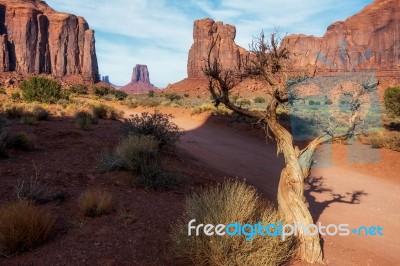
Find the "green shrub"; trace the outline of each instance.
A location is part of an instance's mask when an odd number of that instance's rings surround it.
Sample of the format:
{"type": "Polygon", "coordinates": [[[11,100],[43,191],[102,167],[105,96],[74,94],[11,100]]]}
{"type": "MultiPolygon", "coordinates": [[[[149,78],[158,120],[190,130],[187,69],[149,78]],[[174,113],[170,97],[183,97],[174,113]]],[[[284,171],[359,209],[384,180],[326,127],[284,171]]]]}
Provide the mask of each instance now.
{"type": "Polygon", "coordinates": [[[35,116],[31,116],[27,115],[29,116],[23,116],[21,119],[21,123],[27,125],[32,125],[30,126],[37,125],[37,121],[38,121],[36,117],[35,116]]]}
{"type": "Polygon", "coordinates": [[[185,98],[189,98],[191,96],[187,93],[185,93],[184,96],[185,98]]]}
{"type": "Polygon", "coordinates": [[[7,152],[8,141],[10,133],[8,128],[9,124],[8,121],[2,118],[0,118],[0,159],[4,159],[9,157],[8,153],[7,152]]]}
{"type": "Polygon", "coordinates": [[[101,97],[106,95],[110,94],[112,89],[108,87],[104,86],[94,86],[93,89],[93,94],[101,97]]]}
{"type": "Polygon", "coordinates": [[[150,135],[154,137],[159,143],[160,148],[170,147],[174,146],[179,140],[182,134],[182,133],[177,125],[170,121],[173,117],[172,115],[163,114],[157,111],[152,114],[145,112],[140,115],[131,115],[131,118],[124,120],[122,127],[122,131],[126,136],[131,135],[150,135]]]}
{"type": "Polygon", "coordinates": [[[248,224],[254,225],[260,222],[264,225],[271,224],[285,223],[283,219],[274,208],[272,204],[263,200],[257,193],[255,188],[238,181],[227,180],[223,183],[213,187],[209,187],[191,195],[187,198],[184,215],[178,222],[172,236],[173,249],[176,255],[185,262],[192,265],[281,265],[290,261],[295,253],[295,242],[292,237],[283,241],[279,236],[259,235],[255,236],[250,240],[245,240],[250,234],[232,237],[227,235],[221,236],[216,235],[210,236],[201,233],[197,236],[188,235],[188,222],[195,218],[195,225],[202,224],[225,225],[233,223],[248,224]]]}
{"type": "Polygon", "coordinates": [[[386,109],[390,112],[397,116],[400,116],[400,86],[396,87],[390,87],[385,91],[384,100],[386,109]]]}
{"type": "Polygon", "coordinates": [[[11,100],[16,101],[17,101],[21,100],[21,96],[19,92],[15,92],[11,93],[11,100]]]}
{"type": "Polygon", "coordinates": [[[128,96],[128,94],[123,91],[119,90],[115,90],[114,89],[113,94],[117,99],[118,100],[123,100],[127,98],[128,96]]]}
{"type": "Polygon", "coordinates": [[[17,119],[21,119],[25,114],[24,108],[20,106],[12,105],[4,110],[6,118],[11,119],[9,120],[17,119]]]}
{"type": "Polygon", "coordinates": [[[32,107],[30,111],[35,118],[40,121],[42,121],[49,120],[50,116],[50,115],[49,111],[48,111],[42,107],[37,105],[36,105],[32,107]]]}
{"type": "Polygon", "coordinates": [[[35,101],[47,103],[56,103],[60,99],[64,97],[63,92],[62,94],[61,84],[56,80],[51,79],[43,77],[36,76],[23,81],[20,85],[23,95],[24,99],[28,101],[35,101]]]}
{"type": "Polygon", "coordinates": [[[9,148],[13,148],[17,150],[26,151],[31,151],[35,149],[35,145],[33,140],[24,133],[20,132],[18,133],[11,134],[7,140],[7,147],[9,148]]]}
{"type": "Polygon", "coordinates": [[[155,96],[155,91],[154,90],[150,90],[149,92],[148,90],[147,96],[150,98],[155,96]]]}
{"type": "Polygon", "coordinates": [[[116,170],[124,169],[124,162],[123,158],[120,157],[115,154],[115,152],[107,150],[103,150],[100,155],[97,161],[96,169],[101,172],[106,172],[116,170]]]}
{"type": "Polygon", "coordinates": [[[313,100],[309,100],[309,105],[315,105],[315,101],[313,100]]]}
{"type": "Polygon", "coordinates": [[[331,99],[327,99],[325,102],[326,105],[332,105],[333,103],[331,99]]]}
{"type": "Polygon", "coordinates": [[[145,173],[153,168],[153,166],[158,167],[158,146],[159,144],[157,140],[155,140],[153,136],[146,136],[130,135],[121,141],[116,148],[116,152],[115,153],[117,157],[121,158],[123,167],[128,170],[130,170],[140,174],[145,173]]]}
{"type": "Polygon", "coordinates": [[[106,119],[107,118],[108,108],[106,105],[102,104],[95,104],[97,105],[92,105],[92,110],[94,118],[102,119],[106,119]]]}
{"type": "Polygon", "coordinates": [[[75,114],[75,125],[79,128],[83,130],[90,130],[92,124],[95,124],[95,118],[89,113],[85,111],[80,111],[75,114]]]}
{"type": "Polygon", "coordinates": [[[103,104],[95,104],[91,106],[91,107],[93,115],[94,118],[99,119],[105,119],[110,118],[108,119],[116,120],[122,117],[123,113],[118,111],[114,108],[103,104]]]}
{"type": "Polygon", "coordinates": [[[159,167],[157,168],[148,168],[145,173],[138,174],[132,181],[133,184],[140,186],[148,190],[152,191],[157,190],[159,191],[171,189],[175,189],[180,186],[181,182],[175,173],[166,172],[162,171],[159,167]]]}
{"type": "Polygon", "coordinates": [[[114,152],[104,151],[101,155],[97,167],[97,169],[103,172],[108,171],[122,169],[128,170],[133,172],[131,183],[134,185],[142,186],[147,190],[162,190],[176,188],[180,183],[180,181],[175,174],[170,173],[163,171],[158,152],[159,143],[153,136],[133,135],[129,135],[128,137],[120,141],[114,152]]]}
{"type": "Polygon", "coordinates": [[[182,99],[182,98],[183,97],[178,94],[174,92],[175,93],[168,93],[164,95],[165,98],[171,101],[174,101],[182,99]]]}
{"type": "Polygon", "coordinates": [[[265,98],[261,97],[255,97],[253,101],[255,102],[253,103],[265,103],[266,102],[265,98]]]}
{"type": "Polygon", "coordinates": [[[119,100],[123,100],[129,95],[125,93],[125,92],[108,87],[104,86],[94,86],[93,89],[93,94],[100,97],[104,97],[108,95],[112,95],[116,97],[115,98],[119,100]]]}
{"type": "Polygon", "coordinates": [[[82,84],[77,84],[79,85],[74,85],[69,88],[69,92],[72,93],[79,94],[83,95],[88,94],[88,87],[86,85],[82,84]]]}
{"type": "Polygon", "coordinates": [[[19,201],[8,205],[0,207],[0,249],[1,253],[9,255],[12,254],[25,252],[37,247],[48,241],[54,232],[55,218],[32,204],[23,201],[19,201]]]}
{"type": "Polygon", "coordinates": [[[320,103],[321,102],[317,101],[316,100],[315,105],[320,105],[320,103]]]}

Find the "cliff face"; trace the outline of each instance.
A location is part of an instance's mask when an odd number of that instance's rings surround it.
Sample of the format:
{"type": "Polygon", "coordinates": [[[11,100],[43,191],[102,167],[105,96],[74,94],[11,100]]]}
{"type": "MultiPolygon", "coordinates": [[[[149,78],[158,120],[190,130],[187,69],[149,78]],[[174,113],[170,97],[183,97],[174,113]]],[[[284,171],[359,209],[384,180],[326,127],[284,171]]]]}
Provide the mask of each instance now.
{"type": "Polygon", "coordinates": [[[94,82],[98,80],[98,68],[95,47],[95,42],[94,31],[89,29],[88,23],[81,17],[65,13],[57,12],[52,9],[44,2],[39,2],[32,0],[0,0],[0,72],[10,72],[14,71],[22,75],[33,74],[49,74],[59,77],[78,75],[83,76],[86,80],[94,82]]]}
{"type": "Polygon", "coordinates": [[[377,0],[367,6],[359,13],[349,18],[342,22],[336,22],[329,26],[323,37],[318,37],[302,35],[290,35],[284,41],[293,54],[294,65],[299,68],[312,68],[316,65],[318,71],[347,71],[365,69],[375,70],[377,71],[400,70],[400,0],[377,0]]]}
{"type": "Polygon", "coordinates": [[[150,83],[149,74],[148,69],[146,65],[141,65],[137,64],[133,69],[132,78],[131,82],[139,82],[150,83]]]}
{"type": "Polygon", "coordinates": [[[154,85],[150,83],[149,73],[148,69],[146,65],[140,65],[138,64],[133,68],[132,79],[130,83],[122,87],[121,90],[129,94],[134,94],[145,93],[151,90],[155,90],[159,89],[154,86],[154,85]]]}
{"type": "Polygon", "coordinates": [[[215,22],[214,20],[207,18],[208,19],[196,20],[194,23],[193,36],[194,42],[190,49],[188,59],[187,70],[189,78],[204,78],[204,74],[202,73],[202,69],[204,66],[204,59],[207,58],[209,49],[210,49],[212,38],[217,39],[217,36],[219,36],[217,43],[212,52],[212,58],[217,57],[223,68],[232,68],[240,67],[243,59],[248,56],[249,53],[243,48],[239,46],[234,42],[236,35],[236,29],[234,26],[227,24],[223,24],[223,22],[215,22]]]}

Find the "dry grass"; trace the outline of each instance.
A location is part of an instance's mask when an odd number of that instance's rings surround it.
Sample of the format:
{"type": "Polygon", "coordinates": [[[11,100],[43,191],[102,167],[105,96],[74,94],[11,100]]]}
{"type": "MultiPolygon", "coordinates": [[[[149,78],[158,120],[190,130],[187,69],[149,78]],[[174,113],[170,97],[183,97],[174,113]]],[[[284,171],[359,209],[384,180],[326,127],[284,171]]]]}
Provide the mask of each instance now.
{"type": "Polygon", "coordinates": [[[363,138],[362,140],[368,144],[375,148],[387,148],[396,151],[400,151],[400,132],[396,131],[384,130],[379,131],[363,138]]]}
{"type": "Polygon", "coordinates": [[[79,196],[78,205],[79,209],[83,212],[85,216],[94,217],[98,217],[108,213],[112,210],[113,204],[113,200],[112,195],[107,192],[98,190],[88,190],[79,196]]]}
{"type": "Polygon", "coordinates": [[[227,180],[222,184],[204,189],[199,192],[192,195],[187,199],[186,208],[183,218],[179,221],[172,238],[175,253],[180,258],[190,264],[197,265],[280,265],[290,261],[294,254],[295,250],[295,244],[293,239],[289,239],[282,241],[280,237],[262,236],[255,236],[251,241],[247,241],[244,236],[239,237],[219,236],[208,236],[201,234],[198,236],[188,236],[188,222],[194,218],[197,224],[211,224],[215,225],[222,224],[226,225],[231,223],[238,222],[242,224],[257,224],[259,221],[264,225],[272,223],[284,222],[272,205],[262,200],[258,195],[255,188],[238,181],[231,181],[227,180]]]}
{"type": "Polygon", "coordinates": [[[54,230],[55,218],[40,209],[32,204],[24,201],[19,201],[0,208],[0,249],[3,254],[10,254],[21,253],[32,249],[46,242],[51,237],[54,230]]]}

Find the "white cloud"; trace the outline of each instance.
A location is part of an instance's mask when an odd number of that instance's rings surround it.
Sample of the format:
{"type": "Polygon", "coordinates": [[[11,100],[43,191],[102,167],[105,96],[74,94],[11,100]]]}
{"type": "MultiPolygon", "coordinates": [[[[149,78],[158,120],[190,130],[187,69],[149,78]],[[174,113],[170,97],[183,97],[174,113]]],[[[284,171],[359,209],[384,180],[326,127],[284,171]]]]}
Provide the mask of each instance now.
{"type": "Polygon", "coordinates": [[[237,30],[236,42],[246,48],[254,35],[259,33],[263,29],[268,32],[278,25],[283,33],[302,33],[320,35],[324,33],[327,26],[334,20],[343,19],[355,12],[372,0],[363,0],[345,1],[327,0],[323,1],[317,0],[300,1],[296,0],[255,0],[251,1],[239,0],[144,0],[84,0],[47,0],[48,4],[57,10],[84,16],[91,27],[96,30],[96,43],[100,72],[110,76],[110,80],[121,86],[129,82],[134,64],[147,64],[149,68],[151,81],[157,86],[163,87],[170,83],[178,81],[186,76],[186,66],[187,54],[192,42],[192,31],[193,21],[207,16],[236,26],[237,30]]]}

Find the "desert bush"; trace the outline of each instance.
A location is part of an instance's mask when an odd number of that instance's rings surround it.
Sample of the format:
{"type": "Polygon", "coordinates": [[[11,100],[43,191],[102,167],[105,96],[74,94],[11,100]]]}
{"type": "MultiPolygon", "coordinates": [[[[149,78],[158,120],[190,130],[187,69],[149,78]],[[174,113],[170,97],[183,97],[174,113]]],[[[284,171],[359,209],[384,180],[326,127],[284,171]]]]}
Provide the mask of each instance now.
{"type": "Polygon", "coordinates": [[[79,94],[83,95],[88,94],[88,87],[86,85],[82,84],[76,84],[78,85],[74,85],[69,87],[69,91],[70,93],[79,94]]]}
{"type": "Polygon", "coordinates": [[[365,137],[364,140],[365,142],[375,148],[387,148],[396,151],[400,151],[400,132],[396,131],[384,130],[382,130],[365,137]]]}
{"type": "Polygon", "coordinates": [[[148,90],[147,96],[150,98],[155,96],[155,91],[154,90],[150,90],[149,92],[148,90]]]}
{"type": "Polygon", "coordinates": [[[93,117],[97,119],[107,119],[107,118],[115,120],[121,118],[123,114],[123,112],[120,112],[115,109],[115,108],[102,104],[95,104],[91,106],[92,114],[93,112],[93,117]]]}
{"type": "Polygon", "coordinates": [[[253,103],[265,103],[266,99],[265,101],[265,98],[261,97],[255,97],[253,101],[255,102],[253,103]]]}
{"type": "Polygon", "coordinates": [[[114,151],[107,150],[103,150],[100,154],[99,159],[98,157],[97,162],[96,169],[101,172],[105,172],[122,169],[124,168],[124,160],[118,156],[116,155],[114,151]]]}
{"type": "Polygon", "coordinates": [[[91,105],[92,112],[94,117],[100,119],[106,119],[107,117],[108,107],[106,105],[102,104],[91,105]]]}
{"type": "Polygon", "coordinates": [[[0,87],[0,94],[2,94],[6,95],[7,94],[5,89],[2,87],[0,87]]]}
{"type": "Polygon", "coordinates": [[[17,101],[21,100],[21,94],[18,92],[15,92],[11,93],[11,100],[13,101],[17,101]]]}
{"type": "Polygon", "coordinates": [[[309,105],[315,105],[315,101],[313,100],[309,100],[308,104],[309,102],[309,105]]]}
{"type": "Polygon", "coordinates": [[[37,118],[35,116],[31,115],[26,115],[28,116],[23,116],[21,119],[21,123],[27,125],[29,125],[34,126],[32,125],[37,125],[37,118]]]}
{"type": "Polygon", "coordinates": [[[112,90],[111,88],[104,86],[94,86],[93,89],[93,94],[101,97],[107,95],[111,93],[110,91],[112,90]]]}
{"type": "Polygon", "coordinates": [[[36,168],[35,169],[35,174],[31,175],[32,176],[22,178],[21,180],[16,187],[16,194],[18,198],[18,199],[37,203],[44,203],[50,200],[49,199],[48,195],[46,195],[45,190],[46,189],[45,185],[40,182],[39,178],[39,174],[36,168]]]}
{"type": "Polygon", "coordinates": [[[196,220],[195,224],[211,224],[215,225],[222,224],[227,225],[232,223],[247,224],[254,225],[261,221],[262,225],[284,223],[283,219],[273,207],[272,204],[261,199],[257,193],[255,188],[238,181],[227,180],[222,184],[206,188],[198,192],[191,195],[187,198],[184,215],[178,222],[172,236],[173,249],[176,255],[188,263],[195,265],[281,265],[290,261],[294,254],[295,250],[295,242],[293,238],[287,239],[284,241],[278,236],[264,236],[256,235],[250,241],[246,240],[246,236],[207,236],[201,232],[199,236],[193,236],[192,230],[192,236],[188,236],[188,222],[193,219],[196,220]]]}
{"type": "Polygon", "coordinates": [[[325,102],[326,105],[332,105],[333,103],[331,99],[327,99],[325,102]]]}
{"type": "Polygon", "coordinates": [[[11,119],[9,120],[17,119],[21,119],[25,114],[24,108],[21,106],[16,105],[12,105],[10,106],[5,108],[4,111],[6,118],[11,119]]]}
{"type": "Polygon", "coordinates": [[[158,152],[159,144],[152,135],[129,135],[128,137],[120,141],[115,150],[115,152],[105,151],[101,154],[97,167],[97,169],[103,172],[108,171],[122,169],[128,170],[133,172],[131,184],[141,186],[148,190],[162,190],[175,188],[180,185],[180,180],[176,174],[163,171],[158,152]]]}
{"type": "Polygon", "coordinates": [[[10,134],[8,126],[9,124],[7,120],[3,118],[0,118],[0,159],[8,158],[9,156],[7,152],[8,141],[9,135],[10,134]]]}
{"type": "Polygon", "coordinates": [[[78,111],[75,115],[75,125],[79,128],[83,130],[90,130],[91,126],[91,125],[95,124],[95,118],[89,113],[85,111],[78,111]]]}
{"type": "Polygon", "coordinates": [[[185,98],[189,98],[191,96],[187,93],[185,93],[184,96],[185,98]]]}
{"type": "Polygon", "coordinates": [[[48,111],[44,108],[38,105],[33,105],[35,106],[30,107],[30,109],[28,109],[28,113],[29,111],[36,119],[40,121],[49,120],[50,116],[50,112],[48,111]]]}
{"type": "Polygon", "coordinates": [[[179,140],[182,134],[183,134],[177,125],[170,121],[173,117],[172,115],[163,114],[157,111],[152,114],[145,112],[140,115],[131,115],[131,118],[125,119],[123,124],[121,128],[124,135],[149,135],[153,136],[159,143],[159,147],[162,148],[175,146],[175,145],[179,140]]]}
{"type": "Polygon", "coordinates": [[[182,99],[182,96],[174,92],[172,93],[167,93],[163,96],[167,99],[171,101],[174,101],[182,99]]]}
{"type": "Polygon", "coordinates": [[[156,190],[163,191],[161,190],[173,189],[178,188],[181,183],[180,179],[176,173],[166,172],[160,169],[160,166],[150,165],[150,168],[148,165],[145,172],[137,175],[132,181],[132,184],[137,185],[143,187],[147,190],[153,191],[156,190]]]}
{"type": "Polygon", "coordinates": [[[127,98],[128,96],[128,94],[123,91],[118,90],[114,90],[113,93],[113,94],[117,99],[118,100],[123,100],[127,98]]]}
{"type": "Polygon", "coordinates": [[[397,116],[400,116],[400,86],[396,86],[398,87],[390,87],[385,91],[384,98],[385,106],[387,110],[397,116]]]}
{"type": "Polygon", "coordinates": [[[9,148],[13,148],[17,150],[26,151],[32,151],[35,149],[35,145],[33,140],[24,133],[20,132],[16,133],[10,134],[7,140],[7,147],[9,148]]]}
{"type": "Polygon", "coordinates": [[[65,96],[62,94],[61,84],[56,80],[51,79],[44,77],[35,76],[21,82],[20,87],[22,91],[24,99],[28,101],[35,101],[47,103],[54,103],[65,96]]]}
{"type": "Polygon", "coordinates": [[[238,105],[241,107],[247,107],[245,106],[249,107],[251,105],[251,101],[247,99],[243,98],[241,98],[237,100],[236,103],[238,105]]]}
{"type": "Polygon", "coordinates": [[[218,108],[214,105],[210,103],[204,103],[192,109],[191,115],[202,114],[200,113],[208,112],[212,112],[213,115],[225,116],[230,114],[233,113],[224,106],[219,106],[218,108]]]}
{"type": "Polygon", "coordinates": [[[123,168],[134,171],[139,174],[145,174],[149,171],[152,171],[153,169],[158,167],[158,147],[159,143],[153,136],[135,135],[130,135],[121,141],[116,148],[115,153],[118,158],[121,158],[122,162],[123,168]]]}
{"type": "Polygon", "coordinates": [[[100,97],[104,97],[108,95],[113,95],[119,100],[123,100],[129,95],[125,93],[125,92],[108,87],[104,86],[94,86],[93,89],[93,94],[100,97]]]}
{"type": "Polygon", "coordinates": [[[112,195],[107,192],[99,190],[89,190],[83,193],[82,193],[78,200],[78,206],[79,208],[85,216],[94,217],[98,217],[108,213],[112,210],[113,204],[113,200],[112,195]]]}
{"type": "Polygon", "coordinates": [[[43,244],[51,237],[54,231],[55,219],[54,217],[46,213],[32,204],[24,201],[19,201],[8,205],[0,207],[0,249],[3,254],[10,254],[26,252],[43,244]]]}

